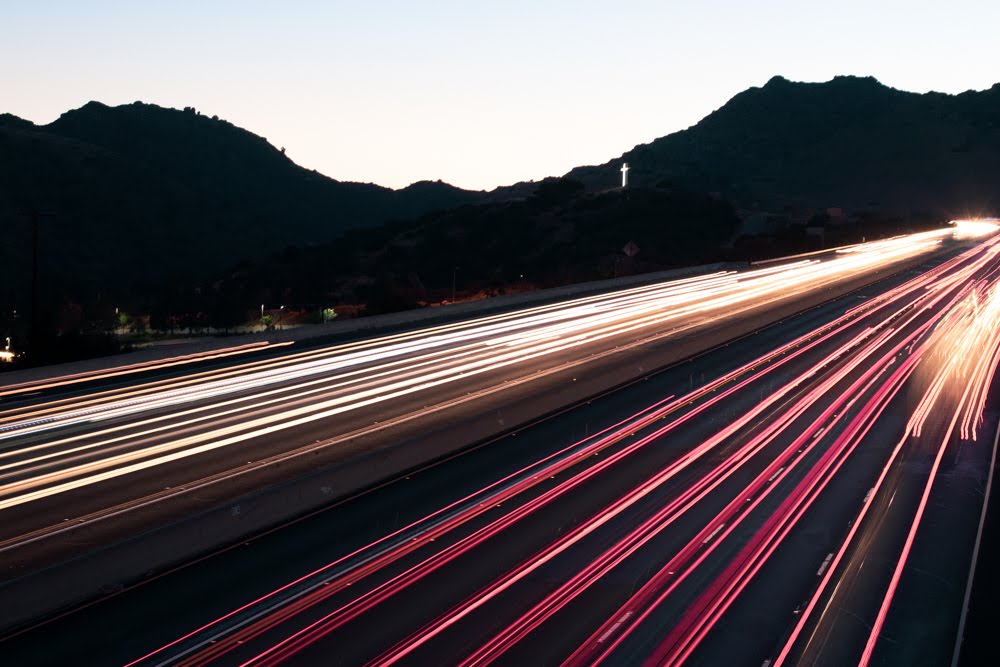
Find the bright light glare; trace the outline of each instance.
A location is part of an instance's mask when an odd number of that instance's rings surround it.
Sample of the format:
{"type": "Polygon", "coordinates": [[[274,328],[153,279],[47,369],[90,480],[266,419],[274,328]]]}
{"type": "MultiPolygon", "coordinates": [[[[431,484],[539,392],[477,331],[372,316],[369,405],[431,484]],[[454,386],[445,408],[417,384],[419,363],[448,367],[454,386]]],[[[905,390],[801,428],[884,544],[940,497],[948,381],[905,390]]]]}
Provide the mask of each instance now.
{"type": "Polygon", "coordinates": [[[954,220],[948,223],[954,227],[955,237],[960,239],[967,238],[976,238],[990,235],[997,232],[1000,227],[998,219],[994,218],[987,218],[983,219],[966,219],[954,220]]]}
{"type": "Polygon", "coordinates": [[[581,356],[614,353],[607,338],[631,345],[658,335],[670,335],[811,290],[822,289],[841,280],[885,268],[937,248],[950,229],[909,235],[859,246],[847,253],[736,272],[724,271],[576,299],[483,318],[292,355],[284,359],[185,378],[64,399],[0,417],[0,439],[6,446],[0,454],[0,510],[248,441],[444,385],[509,366],[536,364],[533,370],[563,368],[567,362],[548,361],[581,346],[602,345],[581,356]],[[54,432],[76,425],[87,425],[88,433],[54,432]],[[139,421],[116,425],[114,420],[145,413],[139,421]],[[14,439],[37,440],[22,447],[7,444],[14,439]]]}

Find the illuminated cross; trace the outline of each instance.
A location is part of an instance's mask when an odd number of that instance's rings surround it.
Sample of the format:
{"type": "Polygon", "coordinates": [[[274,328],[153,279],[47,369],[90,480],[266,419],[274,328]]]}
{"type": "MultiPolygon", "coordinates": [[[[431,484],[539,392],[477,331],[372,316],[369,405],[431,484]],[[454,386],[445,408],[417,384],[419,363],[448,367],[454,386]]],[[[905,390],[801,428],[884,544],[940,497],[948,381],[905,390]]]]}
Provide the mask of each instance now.
{"type": "Polygon", "coordinates": [[[626,161],[621,168],[622,178],[622,188],[626,188],[628,184],[628,173],[630,169],[626,161]]]}

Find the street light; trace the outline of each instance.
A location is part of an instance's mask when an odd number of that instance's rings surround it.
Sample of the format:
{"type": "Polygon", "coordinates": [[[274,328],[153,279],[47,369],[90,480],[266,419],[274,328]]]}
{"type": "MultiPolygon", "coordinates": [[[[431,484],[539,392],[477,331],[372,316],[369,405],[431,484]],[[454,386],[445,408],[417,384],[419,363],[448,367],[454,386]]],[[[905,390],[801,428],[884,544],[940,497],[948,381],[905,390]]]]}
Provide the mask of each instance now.
{"type": "Polygon", "coordinates": [[[279,309],[279,316],[278,325],[279,331],[282,327],[282,318],[285,307],[284,305],[281,305],[279,309]]]}

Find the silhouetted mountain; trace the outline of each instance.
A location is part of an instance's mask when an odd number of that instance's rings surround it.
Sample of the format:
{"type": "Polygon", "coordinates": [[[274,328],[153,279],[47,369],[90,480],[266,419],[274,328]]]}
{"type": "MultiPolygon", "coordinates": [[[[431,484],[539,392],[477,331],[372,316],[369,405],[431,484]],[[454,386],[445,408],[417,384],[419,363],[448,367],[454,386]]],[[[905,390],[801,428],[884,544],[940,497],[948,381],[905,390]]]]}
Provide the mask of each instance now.
{"type": "Polygon", "coordinates": [[[443,183],[422,182],[397,191],[370,184],[339,182],[298,166],[265,139],[215,117],[202,116],[191,107],[181,111],[140,103],[111,108],[94,101],[42,127],[7,114],[0,116],[0,216],[5,232],[0,251],[7,285],[24,277],[29,248],[25,212],[40,210],[56,214],[43,222],[44,269],[49,279],[63,278],[62,289],[77,292],[138,286],[211,273],[245,258],[266,255],[290,245],[332,240],[348,229],[378,224],[387,219],[413,217],[434,209],[480,200],[484,194],[460,190],[443,183]]]}
{"type": "Polygon", "coordinates": [[[10,309],[27,309],[30,242],[26,211],[46,211],[41,233],[44,313],[52,333],[108,323],[120,303],[134,313],[153,313],[160,322],[183,316],[230,326],[246,318],[248,305],[273,302],[298,304],[365,303],[371,313],[446,298],[456,276],[459,292],[549,285],[730,257],[751,259],[843,240],[895,233],[951,216],[1000,209],[1000,87],[957,95],[907,93],[889,88],[870,78],[839,77],[822,84],[793,83],[777,76],[761,88],[748,89],[692,127],[640,146],[603,165],[576,168],[566,176],[474,193],[426,180],[396,191],[369,184],[339,182],[300,167],[263,138],[190,108],[180,111],[139,103],[112,108],[92,102],[43,127],[7,114],[0,115],[0,297],[8,331],[23,332],[26,325],[10,309]],[[829,207],[847,213],[819,236],[806,234],[805,222],[829,207]],[[738,209],[767,211],[753,216],[764,233],[738,239],[738,209]],[[630,163],[630,190],[619,190],[621,162],[630,163]],[[631,240],[642,250],[637,258],[626,258],[621,247],[631,240]]]}
{"type": "Polygon", "coordinates": [[[225,300],[244,304],[278,300],[293,304],[365,303],[368,313],[413,307],[418,303],[450,299],[454,280],[459,294],[557,285],[721,259],[721,246],[730,239],[740,221],[729,203],[670,186],[588,193],[580,182],[553,178],[537,186],[533,195],[523,200],[473,205],[430,213],[417,220],[352,231],[336,242],[304,248],[291,248],[268,259],[243,265],[215,285],[225,300]],[[630,258],[622,250],[631,241],[639,252],[630,258]]]}
{"type": "Polygon", "coordinates": [[[700,191],[718,192],[741,207],[840,207],[851,211],[872,207],[903,214],[919,211],[955,215],[1000,207],[1000,83],[985,91],[950,95],[937,93],[917,94],[892,89],[871,78],[837,77],[827,83],[796,83],[777,76],[762,87],[746,90],[692,127],[639,146],[602,165],[574,169],[566,175],[597,189],[619,185],[621,162],[630,163],[630,182],[647,186],[666,180],[700,191]]]}

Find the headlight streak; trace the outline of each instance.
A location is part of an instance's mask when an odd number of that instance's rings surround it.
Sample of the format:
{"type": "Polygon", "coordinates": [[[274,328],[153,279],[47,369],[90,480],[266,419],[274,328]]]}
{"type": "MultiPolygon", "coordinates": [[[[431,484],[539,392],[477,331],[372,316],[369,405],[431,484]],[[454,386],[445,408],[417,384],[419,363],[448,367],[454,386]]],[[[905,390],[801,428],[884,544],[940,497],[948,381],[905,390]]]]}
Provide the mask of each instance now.
{"type": "MultiPolygon", "coordinates": [[[[227,380],[213,381],[196,386],[199,392],[209,390],[240,390],[259,385],[317,373],[448,345],[453,343],[484,338],[496,332],[512,331],[583,316],[608,309],[656,299],[688,289],[710,286],[732,274],[711,274],[701,277],[618,292],[603,298],[610,303],[596,304],[593,297],[501,315],[482,318],[471,323],[463,323],[390,336],[372,341],[339,345],[329,350],[292,355],[291,359],[302,359],[291,365],[282,360],[247,364],[240,372],[226,371],[219,374],[227,380]],[[257,364],[278,367],[270,370],[246,373],[257,364]]],[[[79,412],[81,416],[91,417],[103,410],[139,406],[149,401],[185,396],[189,389],[165,391],[150,397],[139,391],[129,391],[127,395],[135,398],[124,403],[120,402],[79,412]]],[[[0,433],[31,427],[31,421],[0,427],[0,433]]],[[[75,413],[66,411],[63,403],[57,417],[61,420],[70,419],[75,413]]],[[[185,381],[177,383],[181,388],[189,383],[185,381]]],[[[54,418],[39,420],[51,424],[54,418]]],[[[94,405],[88,398],[84,404],[94,405]]],[[[29,414],[50,414],[34,412],[29,414]]]]}
{"type": "MultiPolygon", "coordinates": [[[[324,363],[324,359],[352,352],[363,351],[451,333],[457,333],[476,328],[488,332],[491,325],[501,325],[509,320],[530,321],[531,317],[542,316],[552,311],[586,307],[595,302],[616,298],[623,303],[651,292],[664,289],[663,283],[620,290],[611,295],[600,295],[578,298],[553,304],[533,307],[509,313],[505,313],[364,340],[338,344],[328,348],[295,353],[278,358],[251,362],[217,371],[206,371],[192,374],[180,380],[163,380],[150,382],[137,389],[99,391],[85,399],[59,399],[51,401],[43,409],[11,410],[6,416],[0,415],[0,423],[6,423],[27,417],[40,417],[66,411],[74,406],[88,407],[115,396],[132,398],[165,388],[181,388],[216,378],[238,377],[256,369],[276,369],[306,362],[324,363]]],[[[667,284],[668,289],[688,288],[705,281],[713,281],[733,272],[719,272],[673,281],[667,284]]]]}
{"type": "MultiPolygon", "coordinates": [[[[355,392],[348,396],[311,404],[307,407],[284,411],[279,414],[243,422],[237,425],[185,438],[137,451],[108,457],[23,480],[0,485],[0,510],[169,462],[336,415],[361,406],[382,402],[420,389],[424,389],[501,367],[507,364],[531,359],[555,350],[569,349],[580,342],[577,336],[523,350],[494,356],[453,369],[424,374],[416,378],[355,392]],[[223,439],[205,443],[205,439],[223,437],[223,439]],[[91,476],[77,479],[72,478],[83,473],[91,476]],[[160,457],[148,459],[151,454],[160,457]],[[5,498],[13,493],[21,494],[5,498]],[[45,487],[34,491],[28,489],[45,487]]],[[[592,340],[611,334],[603,333],[588,337],[592,340]]]]}
{"type": "MultiPolygon", "coordinates": [[[[755,498],[751,506],[746,508],[745,516],[767,496],[759,494],[759,489],[749,488],[735,495],[736,501],[727,510],[712,520],[698,536],[689,543],[687,549],[661,568],[659,574],[655,576],[581,646],[566,663],[572,665],[597,664],[607,659],[638,625],[645,620],[688,575],[696,565],[702,562],[739,524],[733,520],[733,513],[745,507],[743,498],[755,498]],[[725,532],[714,538],[708,548],[703,550],[702,539],[713,530],[713,526],[725,526],[725,532]],[[684,564],[696,555],[698,559],[686,570],[684,564]],[[627,615],[627,622],[620,621],[627,615]]],[[[851,424],[854,432],[863,434],[909,375],[917,357],[909,357],[907,362],[876,393],[877,401],[868,405],[861,414],[869,416],[869,421],[857,420],[851,424]]],[[[932,326],[928,322],[910,336],[900,341],[865,373],[845,395],[857,397],[865,393],[860,384],[864,380],[869,388],[874,384],[873,376],[892,363],[897,354],[932,326]]],[[[817,443],[812,439],[819,429],[826,431],[832,415],[846,411],[842,397],[834,402],[813,425],[794,441],[785,454],[796,451],[806,443],[811,447],[817,443]]],[[[771,474],[780,469],[780,474],[773,482],[788,475],[791,469],[786,460],[780,457],[764,472],[771,474]]],[[[872,354],[888,341],[893,331],[888,331],[882,337],[870,343],[867,353],[872,354]]],[[[689,612],[689,625],[695,624],[695,619],[706,619],[705,609],[689,612]]],[[[672,636],[668,642],[694,642],[695,647],[700,640],[672,636]]],[[[829,384],[817,389],[813,396],[829,391],[833,384],[829,384]]],[[[853,368],[863,367],[863,356],[851,362],[853,368]]],[[[838,442],[844,445],[852,441],[841,438],[838,442]]],[[[720,589],[725,586],[721,576],[718,580],[720,589]]],[[[823,457],[827,457],[837,448],[831,448],[823,457]]],[[[703,607],[708,604],[706,597],[702,602],[703,607]]],[[[772,484],[766,492],[775,489],[772,484]]]]}
{"type": "MultiPolygon", "coordinates": [[[[690,420],[714,405],[719,404],[735,392],[790,363],[803,354],[823,344],[854,318],[856,314],[844,316],[779,348],[761,358],[756,359],[697,390],[673,402],[663,414],[712,394],[746,374],[750,375],[669,425],[670,429],[690,420]],[[762,365],[766,366],[760,370],[755,370],[762,365]]],[[[226,644],[220,643],[210,648],[208,654],[203,653],[198,656],[215,656],[234,642],[265,630],[282,620],[278,618],[265,619],[265,626],[256,625],[226,638],[226,644]]],[[[310,606],[341,589],[344,585],[358,581],[357,575],[353,573],[351,579],[342,579],[338,582],[327,579],[322,582],[323,586],[318,595],[307,601],[310,606]]],[[[400,558],[404,553],[398,549],[387,553],[388,558],[379,562],[380,567],[400,558]]],[[[538,473],[535,484],[564,468],[544,470],[538,473]]],[[[856,339],[846,344],[839,350],[826,358],[827,362],[857,343],[856,339]]],[[[629,448],[630,453],[654,440],[645,438],[629,448]]],[[[473,518],[478,513],[468,513],[462,517],[461,523],[473,518]]],[[[634,432],[638,424],[631,424],[622,431],[634,432]]],[[[870,336],[872,330],[865,330],[858,336],[865,337],[870,336]]],[[[441,537],[444,533],[435,530],[432,537],[441,537]]],[[[588,448],[581,456],[590,456],[592,451],[588,448]]],[[[304,603],[296,606],[296,610],[306,607],[304,603]]],[[[339,577],[354,572],[350,569],[339,577]]],[[[531,486],[527,486],[517,492],[526,491],[531,486]]],[[[565,483],[563,488],[567,488],[572,479],[565,483]]],[[[504,500],[509,499],[513,495],[505,495],[504,500]]],[[[190,664],[203,664],[200,660],[190,664]]],[[[553,492],[552,497],[559,495],[553,492]]],[[[400,546],[408,546],[409,542],[400,546]]]]}
{"type": "MultiPolygon", "coordinates": [[[[756,270],[743,274],[722,274],[608,296],[598,309],[593,302],[560,310],[532,313],[525,322],[516,319],[513,324],[490,323],[482,327],[436,334],[427,339],[417,339],[335,356],[328,361],[318,359],[282,369],[142,397],[123,403],[92,407],[80,413],[69,412],[37,422],[22,422],[0,427],[0,439],[49,430],[81,421],[86,423],[166,407],[338,369],[466,341],[479,341],[466,344],[467,361],[459,364],[461,357],[452,349],[450,367],[404,381],[388,383],[268,417],[247,420],[238,425],[106,457],[99,460],[67,465],[62,470],[0,485],[0,510],[10,507],[217,449],[432,387],[649,327],[765,298],[780,298],[862,269],[886,263],[926,250],[931,242],[925,234],[898,239],[876,253],[857,253],[825,262],[810,260],[756,270]],[[532,324],[547,327],[538,343],[538,334],[528,333],[526,347],[510,347],[510,353],[483,354],[482,345],[502,327],[524,329],[532,324]]],[[[499,338],[509,344],[509,332],[499,338]]],[[[58,465],[60,458],[44,459],[58,465]]]]}
{"type": "MultiPolygon", "coordinates": [[[[549,502],[602,472],[638,449],[656,441],[682,423],[694,417],[699,410],[658,429],[598,464],[584,471],[523,506],[505,515],[467,539],[437,554],[376,590],[377,596],[367,596],[326,616],[303,630],[298,632],[247,664],[262,665],[276,664],[379,603],[387,599],[404,585],[409,585],[449,562],[549,502]]],[[[584,524],[546,551],[544,558],[538,557],[529,563],[527,568],[511,579],[512,583],[628,509],[729,438],[737,434],[798,386],[800,377],[783,386],[754,409],[690,452],[590,522],[584,524]]],[[[856,344],[853,340],[823,359],[817,366],[829,364],[846,349],[856,344]]],[[[726,459],[730,464],[742,462],[746,457],[736,454],[726,459]]],[[[725,472],[729,466],[722,465],[719,475],[725,472]]],[[[727,395],[721,395],[712,400],[716,403],[727,395]]]]}
{"type": "MultiPolygon", "coordinates": [[[[959,376],[959,386],[964,386],[958,409],[954,413],[947,434],[939,447],[902,553],[897,563],[894,575],[877,616],[860,664],[868,664],[917,531],[939,465],[950,436],[974,386],[980,386],[984,379],[993,376],[991,372],[982,372],[974,381],[966,383],[957,370],[970,355],[962,356],[942,341],[956,342],[955,335],[956,321],[961,322],[960,348],[974,344],[978,350],[986,343],[988,367],[995,368],[1000,351],[993,342],[988,343],[981,334],[987,330],[990,338],[995,338],[995,318],[987,328],[980,325],[984,320],[968,316],[967,302],[970,285],[957,286],[957,293],[943,309],[928,340],[914,350],[910,359],[933,357],[934,351],[947,355],[947,362],[937,365],[935,375],[907,427],[907,433],[919,436],[921,426],[932,404],[939,399],[949,380],[959,376]]],[[[683,620],[673,630],[648,660],[648,664],[667,665],[679,664],[687,658],[731,602],[732,597],[721,600],[712,598],[723,585],[738,593],[762,565],[762,561],[742,574],[733,570],[739,558],[730,567],[729,584],[723,584],[725,574],[692,606],[683,620]]],[[[984,255],[985,260],[995,259],[996,243],[990,245],[984,255]]],[[[780,519],[785,515],[776,511],[771,520],[780,519]]],[[[804,508],[796,514],[791,526],[802,515],[804,508]]],[[[786,646],[781,659],[788,658],[786,646]]],[[[778,547],[776,542],[768,553],[778,547]]],[[[808,610],[815,607],[814,599],[808,610]]],[[[989,273],[995,276],[995,269],[989,273]]]]}
{"type": "Polygon", "coordinates": [[[260,351],[264,348],[284,347],[292,342],[271,343],[264,341],[175,357],[121,366],[105,371],[93,371],[58,377],[53,380],[32,381],[11,385],[0,389],[0,397],[11,396],[97,380],[166,368],[260,351]]]}
{"type": "MultiPolygon", "coordinates": [[[[426,336],[419,340],[393,344],[380,348],[337,355],[330,361],[318,360],[305,362],[284,370],[259,372],[234,379],[207,383],[194,392],[188,389],[164,392],[157,396],[138,397],[123,404],[112,404],[75,413],[67,412],[41,420],[40,428],[50,428],[56,420],[72,422],[74,416],[93,420],[105,412],[119,409],[110,416],[121,416],[148,407],[161,407],[181,401],[197,400],[215,392],[239,391],[269,383],[422,350],[461,341],[482,339],[501,330],[502,326],[516,330],[556,321],[555,335],[584,328],[601,321],[600,312],[609,312],[604,321],[624,321],[636,312],[622,307],[631,306],[654,310],[728,294],[738,287],[742,293],[671,314],[675,317],[728,305],[768,293],[781,294],[787,289],[813,287],[809,281],[836,278],[873,265],[885,264],[930,248],[924,234],[896,240],[893,247],[853,257],[821,262],[813,260],[755,270],[744,274],[717,274],[616,293],[606,297],[603,304],[571,302],[552,313],[529,313],[509,325],[491,324],[462,331],[426,336]],[[560,329],[558,321],[582,317],[582,322],[560,329]]],[[[0,427],[0,439],[29,431],[34,422],[22,422],[0,427]]],[[[528,342],[543,334],[529,334],[528,342]]]]}
{"type": "MultiPolygon", "coordinates": [[[[654,538],[773,443],[823,397],[831,403],[612,617],[571,657],[570,665],[605,661],[687,576],[699,568],[784,481],[805,475],[736,558],[689,608],[650,659],[657,664],[679,664],[689,657],[821,493],[905,383],[924,371],[936,371],[906,428],[918,437],[928,414],[951,395],[956,382],[966,383],[948,431],[974,441],[1000,354],[997,262],[1000,243],[994,238],[848,311],[841,317],[683,397],[663,399],[615,425],[559,451],[209,623],[132,663],[203,665],[451,533],[501,503],[517,498],[555,474],[570,471],[569,477],[454,542],[440,541],[423,560],[277,641],[245,665],[276,665],[458,558],[686,422],[795,359],[838,340],[834,349],[715,433],[624,496],[376,658],[372,664],[390,664],[410,654],[611,521],[684,470],[782,405],[746,442],[709,467],[682,492],[533,605],[466,659],[465,664],[488,664],[527,636],[654,538]],[[570,468],[645,428],[650,431],[580,471],[570,468]],[[812,451],[822,452],[814,464],[805,461],[812,451]],[[937,355],[948,345],[952,355],[937,355]]],[[[532,309],[530,315],[513,313],[365,342],[245,364],[246,373],[204,374],[193,385],[158,381],[123,402],[115,390],[80,410],[63,401],[49,413],[10,423],[0,438],[46,437],[52,430],[218,398],[224,400],[103,428],[104,440],[87,443],[88,433],[0,452],[0,460],[36,451],[30,458],[1,465],[0,510],[167,463],[522,362],[557,355],[585,344],[677,321],[682,328],[701,317],[715,318],[828,283],[935,248],[948,230],[839,250],[836,260],[809,260],[737,274],[718,274],[532,309]],[[234,423],[158,443],[157,437],[222,416],[234,423]],[[127,451],[140,438],[149,438],[150,445],[127,451]],[[43,454],[47,449],[74,443],[69,450],[43,454]]],[[[943,443],[865,654],[869,659],[888,611],[948,437],[943,443]]],[[[821,590],[836,570],[856,525],[822,578],[821,590]]],[[[816,592],[787,646],[797,638],[820,597],[816,592]]],[[[866,498],[859,521],[872,501],[866,498]]]]}
{"type": "MultiPolygon", "coordinates": [[[[348,609],[343,607],[340,612],[336,612],[333,616],[326,617],[323,622],[318,622],[290,637],[247,664],[275,664],[295,653],[315,641],[334,628],[341,625],[349,619],[343,615],[348,609]],[[331,623],[336,616],[340,616],[340,620],[331,623]]],[[[864,433],[869,428],[875,416],[880,413],[888,399],[902,384],[918,361],[917,356],[905,362],[893,375],[893,380],[879,389],[877,402],[869,405],[867,412],[868,421],[856,422],[853,428],[855,433],[864,433]]],[[[910,311],[908,317],[913,318],[920,316],[924,309],[906,306],[884,322],[878,324],[873,328],[867,329],[855,340],[843,347],[848,348],[856,346],[863,341],[873,350],[888,340],[898,328],[902,328],[903,324],[898,327],[888,326],[888,322],[898,317],[903,316],[906,311],[910,311]],[[885,329],[882,333],[876,336],[879,329],[885,329]]],[[[897,296],[914,293],[915,291],[928,292],[927,299],[938,301],[946,296],[941,290],[926,291],[925,289],[932,278],[924,276],[892,292],[897,296]]],[[[917,333],[897,344],[891,357],[905,348],[912,346],[916,338],[932,328],[930,323],[918,328],[917,333]]],[[[958,283],[954,280],[950,280],[951,276],[942,276],[946,271],[943,269],[934,276],[953,285],[958,283]]],[[[615,513],[605,511],[597,521],[602,522],[609,520],[615,513]]],[[[872,300],[882,304],[888,304],[891,298],[887,296],[884,298],[872,300]]],[[[371,607],[372,602],[366,602],[358,613],[365,611],[371,607]]],[[[865,308],[858,308],[851,313],[858,316],[864,312],[865,308]]],[[[535,563],[544,556],[540,556],[529,563],[528,568],[533,569],[535,563]]],[[[844,461],[843,457],[834,460],[831,464],[838,466],[844,461]]],[[[244,639],[256,636],[250,633],[243,633],[238,636],[244,639]]],[[[595,526],[580,529],[590,532],[595,526]]],[[[203,664],[196,660],[185,664],[203,664]]],[[[829,359],[822,364],[817,364],[817,368],[829,363],[829,359]]],[[[890,363],[889,358],[884,356],[884,363],[890,363]]],[[[397,581],[392,585],[399,586],[405,585],[397,581]]],[[[391,657],[387,655],[384,661],[392,661],[391,657]]],[[[354,618],[358,614],[351,612],[350,618],[354,618]]],[[[415,636],[424,637],[426,633],[419,633],[415,636]]],[[[948,268],[954,266],[953,262],[948,262],[948,268]]],[[[857,445],[858,436],[853,442],[853,446],[857,445]]],[[[816,371],[812,371],[802,377],[807,377],[816,371]]],[[[485,595],[490,596],[494,593],[487,591],[485,595]]],[[[782,476],[787,475],[789,471],[785,470],[782,476]]],[[[845,350],[838,350],[837,354],[841,354],[845,350]]],[[[212,651],[212,655],[218,655],[217,651],[212,651]]],[[[768,469],[773,475],[773,467],[768,469]]],[[[443,561],[439,560],[442,564],[450,561],[443,561]]],[[[869,373],[870,383],[875,381],[871,379],[869,373]]],[[[448,623],[443,619],[440,623],[448,623]]],[[[712,546],[719,543],[717,540],[712,546]]],[[[815,493],[810,497],[815,498],[815,493]]],[[[886,367],[880,365],[880,369],[886,367]]],[[[492,587],[489,591],[495,591],[492,587]]],[[[378,599],[386,599],[384,596],[378,599]]],[[[811,430],[810,435],[815,433],[811,430]]],[[[266,627],[273,627],[271,624],[266,627]]],[[[380,665],[382,661],[377,661],[380,665]]],[[[936,272],[928,272],[932,274],[936,272]]],[[[825,479],[829,479],[829,475],[825,479]]]]}
{"type": "MultiPolygon", "coordinates": [[[[544,621],[637,550],[652,540],[772,442],[777,435],[810,407],[816,398],[842,379],[842,374],[831,378],[800,400],[726,461],[698,480],[695,484],[605,552],[582,572],[504,630],[502,635],[488,642],[462,665],[487,664],[544,621]]],[[[836,410],[845,410],[857,397],[848,392],[842,397],[847,406],[835,403],[743,490],[736,495],[736,499],[695,537],[684,550],[662,569],[671,573],[685,570],[685,563],[725,528],[723,537],[734,529],[742,519],[766,497],[819,442],[815,438],[818,430],[828,426],[836,410]],[[757,498],[751,505],[746,505],[745,498],[757,498]]],[[[493,584],[474,599],[428,626],[372,662],[381,665],[393,664],[439,632],[552,558],[557,550],[550,549],[531,560],[515,575],[493,584]]],[[[608,624],[595,634],[599,645],[615,632],[623,631],[626,626],[620,619],[628,615],[628,622],[638,622],[634,609],[630,608],[612,617],[608,624]]],[[[595,659],[590,655],[568,660],[569,664],[593,664],[595,659]]],[[[707,552],[712,552],[722,537],[708,547],[707,552]]],[[[875,380],[866,376],[861,379],[871,385],[875,380]]],[[[678,583],[687,573],[677,576],[678,583]]]]}

